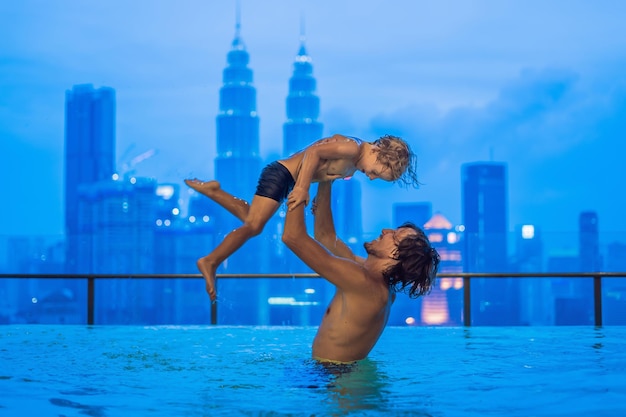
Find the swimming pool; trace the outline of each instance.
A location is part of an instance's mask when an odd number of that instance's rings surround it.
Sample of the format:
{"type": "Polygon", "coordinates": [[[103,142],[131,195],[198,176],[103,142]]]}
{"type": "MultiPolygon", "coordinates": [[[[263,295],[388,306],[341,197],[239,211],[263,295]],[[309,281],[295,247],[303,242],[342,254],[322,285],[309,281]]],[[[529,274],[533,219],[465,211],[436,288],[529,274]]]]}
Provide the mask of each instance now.
{"type": "Polygon", "coordinates": [[[460,328],[388,327],[369,357],[347,372],[324,368],[308,358],[316,327],[135,326],[7,325],[0,327],[0,416],[286,416],[394,415],[414,416],[625,416],[626,410],[626,327],[490,327],[460,328]]]}

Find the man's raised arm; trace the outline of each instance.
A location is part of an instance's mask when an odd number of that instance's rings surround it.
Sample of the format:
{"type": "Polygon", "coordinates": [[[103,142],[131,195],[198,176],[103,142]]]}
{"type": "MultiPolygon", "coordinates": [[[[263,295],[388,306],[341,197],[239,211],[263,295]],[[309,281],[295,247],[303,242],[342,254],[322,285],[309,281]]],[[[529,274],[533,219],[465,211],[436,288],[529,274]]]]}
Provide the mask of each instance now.
{"type": "Polygon", "coordinates": [[[341,240],[337,237],[331,207],[331,193],[332,181],[318,183],[317,194],[314,201],[313,211],[314,217],[314,238],[335,255],[357,261],[363,261],[363,259],[356,256],[348,246],[341,240]]]}
{"type": "Polygon", "coordinates": [[[340,288],[358,288],[363,276],[360,264],[355,262],[353,258],[347,259],[333,255],[323,246],[317,241],[308,235],[304,220],[304,205],[300,205],[293,210],[287,212],[285,220],[285,229],[282,238],[283,241],[304,263],[317,273],[340,288]]]}

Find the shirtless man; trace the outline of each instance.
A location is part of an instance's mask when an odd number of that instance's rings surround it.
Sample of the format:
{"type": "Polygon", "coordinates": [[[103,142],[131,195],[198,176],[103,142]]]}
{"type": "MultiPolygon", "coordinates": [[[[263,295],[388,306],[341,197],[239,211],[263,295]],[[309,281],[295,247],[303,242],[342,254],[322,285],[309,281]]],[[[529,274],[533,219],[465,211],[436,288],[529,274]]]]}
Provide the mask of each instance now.
{"type": "Polygon", "coordinates": [[[318,274],[336,286],[336,290],[319,327],[312,346],[312,357],[321,362],[349,363],[363,359],[369,354],[384,330],[397,291],[404,291],[413,299],[428,293],[434,283],[439,265],[439,256],[421,229],[408,222],[396,229],[383,229],[379,238],[364,244],[368,258],[357,257],[336,235],[330,205],[331,182],[321,182],[318,186],[318,193],[313,205],[315,217],[314,228],[315,240],[308,236],[304,220],[304,205],[287,212],[283,241],[293,252],[318,274]]]}
{"type": "Polygon", "coordinates": [[[288,209],[293,210],[301,204],[307,205],[309,201],[309,190],[311,183],[349,177],[357,171],[361,171],[372,180],[377,178],[406,185],[418,186],[415,168],[416,158],[405,141],[398,137],[386,135],[373,142],[366,142],[356,138],[340,135],[334,135],[315,142],[303,150],[285,159],[273,162],[263,169],[251,205],[221,189],[218,181],[205,182],[195,179],[188,179],[184,182],[191,188],[215,201],[243,222],[243,225],[229,233],[224,239],[212,252],[198,260],[197,265],[205,280],[207,292],[213,302],[216,298],[215,285],[215,276],[218,266],[229,256],[237,250],[249,239],[261,233],[267,222],[277,210],[282,202],[287,199],[288,209]]]}

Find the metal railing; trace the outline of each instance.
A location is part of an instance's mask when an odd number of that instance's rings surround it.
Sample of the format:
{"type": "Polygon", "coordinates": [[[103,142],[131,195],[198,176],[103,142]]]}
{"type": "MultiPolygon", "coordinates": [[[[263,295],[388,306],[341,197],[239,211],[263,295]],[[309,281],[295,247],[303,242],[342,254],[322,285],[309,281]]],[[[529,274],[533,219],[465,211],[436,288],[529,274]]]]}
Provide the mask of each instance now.
{"type": "MultiPolygon", "coordinates": [[[[599,327],[603,325],[602,308],[602,278],[626,278],[626,272],[552,273],[442,273],[438,274],[438,278],[463,278],[463,318],[464,326],[471,327],[471,280],[478,278],[500,279],[508,278],[593,278],[593,284],[594,325],[599,327]]],[[[95,280],[100,279],[202,279],[202,274],[132,274],[128,275],[120,274],[0,274],[0,279],[87,279],[87,324],[94,325],[95,295],[95,280]]],[[[239,278],[274,278],[278,279],[321,278],[317,273],[304,273],[286,274],[216,274],[216,287],[220,280],[239,278]]],[[[211,303],[211,325],[217,324],[217,303],[211,303]]]]}

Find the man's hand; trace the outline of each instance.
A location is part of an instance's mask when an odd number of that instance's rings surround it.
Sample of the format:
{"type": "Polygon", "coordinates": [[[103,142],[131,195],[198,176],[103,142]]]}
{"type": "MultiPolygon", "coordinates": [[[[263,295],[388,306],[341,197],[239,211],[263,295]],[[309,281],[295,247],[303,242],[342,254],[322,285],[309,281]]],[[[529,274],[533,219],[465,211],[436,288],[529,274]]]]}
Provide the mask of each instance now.
{"type": "Polygon", "coordinates": [[[308,205],[309,201],[309,192],[307,188],[295,186],[291,192],[288,196],[287,201],[287,206],[289,211],[291,211],[297,207],[301,204],[308,205]]]}

